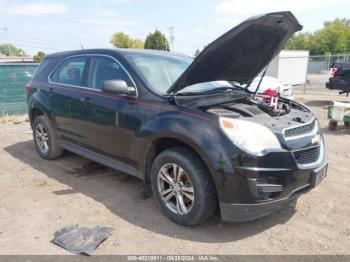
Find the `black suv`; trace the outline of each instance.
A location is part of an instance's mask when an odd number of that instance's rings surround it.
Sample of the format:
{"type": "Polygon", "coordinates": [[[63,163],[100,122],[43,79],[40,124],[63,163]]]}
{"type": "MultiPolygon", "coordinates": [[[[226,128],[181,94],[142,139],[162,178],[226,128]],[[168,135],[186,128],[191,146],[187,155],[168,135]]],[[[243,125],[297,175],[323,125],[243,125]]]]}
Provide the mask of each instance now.
{"type": "Polygon", "coordinates": [[[196,59],[168,52],[122,49],[107,50],[103,49],[73,51],[48,55],[41,64],[32,81],[27,85],[28,108],[36,149],[44,159],[53,159],[62,155],[64,149],[139,178],[151,185],[156,201],[166,216],[182,225],[195,225],[210,217],[218,208],[224,221],[246,221],[264,216],[284,206],[289,202],[318,184],[326,174],[327,165],[324,156],[324,146],[319,123],[309,109],[302,104],[274,96],[269,97],[248,91],[248,85],[280,50],[293,33],[302,28],[291,12],[278,12],[248,19],[206,47],[196,59]]]}
{"type": "Polygon", "coordinates": [[[331,90],[341,90],[341,93],[349,93],[350,91],[350,63],[332,63],[331,67],[330,68],[330,76],[329,80],[326,84],[326,88],[330,89],[331,90]]]}

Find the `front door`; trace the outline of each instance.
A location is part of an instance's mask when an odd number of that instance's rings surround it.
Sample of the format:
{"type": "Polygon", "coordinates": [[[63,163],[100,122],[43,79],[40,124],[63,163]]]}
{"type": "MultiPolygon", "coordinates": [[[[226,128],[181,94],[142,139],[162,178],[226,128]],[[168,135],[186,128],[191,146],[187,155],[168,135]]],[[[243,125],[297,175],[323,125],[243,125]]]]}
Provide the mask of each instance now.
{"type": "MultiPolygon", "coordinates": [[[[86,105],[86,115],[83,122],[80,122],[76,129],[81,129],[82,136],[86,137],[86,146],[90,149],[131,166],[136,167],[136,163],[132,161],[133,152],[132,152],[135,135],[135,131],[139,124],[135,114],[136,110],[134,101],[138,98],[123,95],[104,93],[101,89],[105,80],[124,80],[130,86],[134,86],[134,83],[119,61],[114,58],[100,55],[102,56],[92,56],[88,76],[87,90],[83,98],[86,105]]],[[[76,114],[75,109],[71,106],[70,110],[72,117],[76,114]]]]}

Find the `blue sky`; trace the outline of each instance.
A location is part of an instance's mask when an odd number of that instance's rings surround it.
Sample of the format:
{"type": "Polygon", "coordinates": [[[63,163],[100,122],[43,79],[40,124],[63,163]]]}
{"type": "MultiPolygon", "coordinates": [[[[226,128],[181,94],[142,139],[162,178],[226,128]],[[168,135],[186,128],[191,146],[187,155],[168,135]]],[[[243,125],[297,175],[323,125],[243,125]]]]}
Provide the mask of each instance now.
{"type": "Polygon", "coordinates": [[[23,49],[30,54],[35,54],[39,49],[47,53],[80,48],[79,37],[86,48],[105,47],[112,47],[109,41],[113,32],[124,31],[134,38],[145,39],[148,33],[158,28],[169,37],[169,26],[174,26],[174,51],[192,55],[196,47],[201,48],[243,20],[254,15],[272,11],[291,10],[304,26],[303,31],[311,31],[321,28],[324,21],[336,18],[350,18],[350,0],[319,0],[315,1],[299,0],[290,1],[280,0],[176,0],[169,1],[143,0],[58,0],[54,1],[46,0],[21,1],[17,0],[0,0],[0,43],[10,42],[23,49]]]}

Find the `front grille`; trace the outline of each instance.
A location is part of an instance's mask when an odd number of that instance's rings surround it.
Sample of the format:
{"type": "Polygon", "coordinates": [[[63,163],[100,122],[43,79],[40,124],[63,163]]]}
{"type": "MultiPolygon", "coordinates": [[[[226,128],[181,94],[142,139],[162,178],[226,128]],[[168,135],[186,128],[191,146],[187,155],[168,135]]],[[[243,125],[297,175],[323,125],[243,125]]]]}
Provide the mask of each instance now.
{"type": "Polygon", "coordinates": [[[308,164],[313,163],[317,161],[320,155],[320,146],[316,146],[318,147],[314,147],[302,150],[296,151],[294,153],[295,160],[296,160],[298,164],[308,164]]]}
{"type": "Polygon", "coordinates": [[[284,134],[286,138],[296,136],[303,135],[303,134],[311,132],[314,129],[315,125],[315,121],[314,119],[311,123],[304,125],[288,129],[287,128],[284,132],[284,134]]]}

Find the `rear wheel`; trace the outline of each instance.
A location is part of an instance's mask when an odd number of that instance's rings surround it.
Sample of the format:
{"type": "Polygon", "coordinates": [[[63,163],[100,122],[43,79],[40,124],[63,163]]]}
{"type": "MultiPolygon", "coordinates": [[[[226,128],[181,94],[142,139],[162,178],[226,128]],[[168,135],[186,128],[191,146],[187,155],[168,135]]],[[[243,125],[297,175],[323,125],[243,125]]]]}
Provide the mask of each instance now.
{"type": "Polygon", "coordinates": [[[195,225],[200,223],[211,216],[216,209],[217,205],[216,194],[214,186],[210,176],[206,168],[198,156],[188,149],[183,147],[179,147],[166,150],[157,156],[152,165],[151,176],[152,190],[155,196],[156,201],[165,215],[178,224],[186,226],[195,225]]]}
{"type": "Polygon", "coordinates": [[[49,120],[44,116],[39,116],[34,119],[33,128],[33,137],[36,149],[40,156],[45,159],[52,159],[60,157],[63,153],[63,149],[58,145],[57,139],[54,131],[50,124],[49,120]]]}
{"type": "Polygon", "coordinates": [[[344,122],[345,127],[349,128],[350,126],[350,122],[344,122]]]}
{"type": "Polygon", "coordinates": [[[338,122],[336,121],[331,121],[333,120],[329,121],[329,130],[336,130],[338,125],[338,122]]]}

